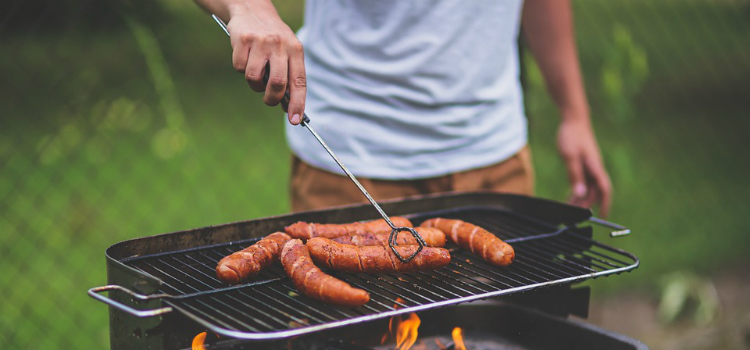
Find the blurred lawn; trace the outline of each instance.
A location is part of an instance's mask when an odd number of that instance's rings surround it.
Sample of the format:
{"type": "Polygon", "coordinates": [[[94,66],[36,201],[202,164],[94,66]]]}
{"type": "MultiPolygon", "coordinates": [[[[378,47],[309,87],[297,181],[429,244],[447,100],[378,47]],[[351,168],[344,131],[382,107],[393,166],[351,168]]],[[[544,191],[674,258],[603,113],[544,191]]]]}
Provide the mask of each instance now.
{"type": "MultiPolygon", "coordinates": [[[[189,2],[164,1],[168,14],[157,23],[145,22],[129,26],[121,20],[102,30],[84,30],[75,24],[60,30],[0,31],[0,95],[0,267],[0,299],[2,303],[0,343],[23,349],[105,348],[108,344],[107,309],[84,294],[87,288],[106,283],[104,251],[110,244],[137,237],[289,212],[286,194],[289,158],[283,135],[283,118],[280,109],[266,107],[231,68],[229,40],[213,21],[189,2]]],[[[610,241],[601,229],[601,241],[629,250],[642,258],[642,266],[631,274],[592,281],[596,293],[612,293],[633,287],[656,291],[658,278],[669,271],[688,270],[707,275],[726,267],[750,262],[745,252],[750,244],[744,218],[750,213],[750,165],[744,152],[750,145],[750,5],[745,1],[717,1],[576,0],[579,49],[600,143],[615,186],[615,203],[610,219],[633,229],[633,236],[610,241]]],[[[554,147],[556,114],[532,61],[527,57],[527,96],[539,196],[562,200],[567,196],[566,173],[554,147]]],[[[301,2],[278,2],[282,15],[296,29],[302,21],[301,2]]]]}

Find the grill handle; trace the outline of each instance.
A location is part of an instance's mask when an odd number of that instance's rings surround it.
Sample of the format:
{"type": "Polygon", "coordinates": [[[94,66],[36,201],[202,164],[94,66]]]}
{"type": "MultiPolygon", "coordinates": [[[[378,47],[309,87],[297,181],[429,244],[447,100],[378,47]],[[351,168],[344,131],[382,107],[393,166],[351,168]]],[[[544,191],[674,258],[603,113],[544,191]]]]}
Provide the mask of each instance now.
{"type": "Polygon", "coordinates": [[[588,219],[593,223],[610,228],[617,231],[610,231],[610,237],[616,237],[625,236],[631,234],[631,230],[628,228],[621,225],[604,220],[593,216],[588,219]]]}
{"type": "Polygon", "coordinates": [[[95,299],[135,316],[141,318],[158,316],[173,311],[172,307],[165,307],[149,310],[138,310],[129,306],[99,294],[105,291],[112,291],[116,290],[127,294],[136,299],[143,300],[153,300],[170,296],[166,294],[145,295],[136,293],[128,289],[118,285],[105,285],[107,286],[95,287],[88,290],[88,294],[95,299]]]}

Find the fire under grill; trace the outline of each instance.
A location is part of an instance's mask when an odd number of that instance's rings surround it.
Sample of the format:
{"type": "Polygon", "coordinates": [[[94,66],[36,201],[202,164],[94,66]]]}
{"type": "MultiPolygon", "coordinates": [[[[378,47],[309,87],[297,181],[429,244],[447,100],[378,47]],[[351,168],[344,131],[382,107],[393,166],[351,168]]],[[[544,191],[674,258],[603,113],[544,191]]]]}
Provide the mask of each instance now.
{"type": "Polygon", "coordinates": [[[630,253],[600,243],[592,239],[592,227],[577,225],[591,216],[589,211],[553,202],[518,196],[477,193],[421,198],[410,201],[385,203],[384,208],[392,215],[405,215],[416,225],[429,218],[440,217],[460,219],[482,226],[514,246],[517,259],[508,267],[500,268],[490,265],[471,253],[450,245],[451,265],[432,271],[391,274],[355,274],[327,271],[334,276],[370,293],[371,301],[358,308],[340,307],[312,300],[299,294],[280,266],[274,266],[244,284],[229,287],[215,277],[215,267],[218,260],[297,220],[324,222],[342,222],[368,219],[374,215],[364,206],[298,214],[163,235],[157,245],[148,237],[108,250],[110,284],[126,285],[146,295],[136,294],[116,285],[91,289],[89,295],[136,316],[151,316],[177,311],[215,333],[232,338],[262,340],[285,338],[459,303],[573,283],[596,277],[630,271],[638,266],[639,260],[630,253]],[[130,308],[128,298],[115,298],[116,294],[129,294],[131,298],[145,300],[158,308],[147,310],[130,308]],[[111,300],[98,292],[114,289],[127,292],[110,294],[111,300]],[[112,276],[112,271],[123,269],[129,273],[121,276],[112,276]]]}

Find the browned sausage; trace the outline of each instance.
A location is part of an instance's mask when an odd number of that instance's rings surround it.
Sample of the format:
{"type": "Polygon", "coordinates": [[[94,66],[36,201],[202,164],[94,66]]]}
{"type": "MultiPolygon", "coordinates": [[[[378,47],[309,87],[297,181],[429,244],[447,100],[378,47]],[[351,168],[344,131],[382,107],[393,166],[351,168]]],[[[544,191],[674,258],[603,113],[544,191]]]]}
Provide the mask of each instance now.
{"type": "MultiPolygon", "coordinates": [[[[351,272],[380,273],[404,272],[416,270],[426,270],[439,268],[450,264],[450,254],[447,250],[442,248],[424,247],[421,252],[408,263],[404,263],[399,260],[387,245],[367,246],[356,246],[342,244],[323,237],[316,237],[307,241],[307,246],[314,261],[320,266],[342,271],[351,272]]],[[[402,257],[408,257],[416,251],[419,246],[413,245],[395,247],[402,257]]]]}
{"type": "Polygon", "coordinates": [[[347,283],[325,273],[316,266],[315,266],[305,245],[298,239],[292,239],[283,246],[281,254],[281,262],[287,274],[290,278],[297,289],[304,295],[314,299],[329,303],[348,306],[361,306],[368,302],[370,298],[369,293],[364,290],[352,287],[347,283]]]}
{"type": "Polygon", "coordinates": [[[465,249],[471,250],[469,251],[480,256],[486,261],[498,266],[507,266],[513,262],[515,255],[513,247],[503,241],[488,231],[476,225],[459,220],[455,220],[442,218],[434,218],[428,220],[421,224],[421,226],[438,228],[454,243],[465,249]]]}
{"type": "MultiPolygon", "coordinates": [[[[332,238],[349,235],[358,235],[370,233],[390,233],[392,228],[382,219],[364,222],[358,222],[343,224],[323,224],[302,222],[298,222],[285,228],[285,232],[294,238],[305,239],[316,237],[321,237],[332,238]]],[[[412,223],[407,219],[402,217],[390,217],[392,223],[397,227],[413,227],[412,223]]]]}
{"type": "MultiPolygon", "coordinates": [[[[388,245],[388,241],[390,233],[377,234],[367,233],[369,234],[336,237],[331,240],[344,244],[360,246],[379,245],[388,245]]],[[[427,246],[436,247],[441,247],[445,246],[446,240],[445,234],[441,231],[435,228],[421,227],[414,228],[417,232],[424,240],[427,246]]],[[[415,238],[409,232],[403,231],[398,234],[396,241],[397,245],[414,245],[418,244],[415,238]]]]}
{"type": "Polygon", "coordinates": [[[282,246],[292,237],[282,232],[275,232],[262,239],[249,247],[225,257],[218,262],[216,269],[217,277],[224,282],[234,285],[252,276],[256,275],[264,268],[278,260],[282,246]]]}

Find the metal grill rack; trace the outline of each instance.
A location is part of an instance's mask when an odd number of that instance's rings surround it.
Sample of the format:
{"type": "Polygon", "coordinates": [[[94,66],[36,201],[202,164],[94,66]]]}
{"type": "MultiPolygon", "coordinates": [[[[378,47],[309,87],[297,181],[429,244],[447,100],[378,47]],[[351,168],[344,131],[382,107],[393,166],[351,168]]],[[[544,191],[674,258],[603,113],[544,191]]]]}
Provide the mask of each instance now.
{"type": "Polygon", "coordinates": [[[496,208],[480,208],[470,207],[409,216],[416,225],[431,217],[444,217],[460,219],[482,226],[514,246],[517,260],[508,267],[500,268],[490,265],[469,252],[448,245],[452,256],[450,265],[433,271],[375,275],[328,272],[334,276],[371,293],[371,301],[361,307],[349,308],[322,303],[299,295],[281,267],[274,266],[244,284],[228,287],[215,277],[215,266],[221,258],[254,243],[257,239],[129,258],[121,261],[162,281],[163,302],[217,333],[235,338],[260,340],[284,338],[391,316],[577,281],[632,270],[639,265],[638,259],[630,253],[598,243],[590,238],[590,229],[554,226],[514,212],[496,208]]]}

